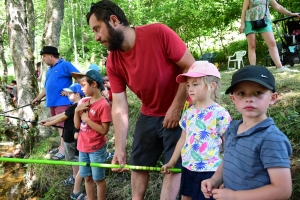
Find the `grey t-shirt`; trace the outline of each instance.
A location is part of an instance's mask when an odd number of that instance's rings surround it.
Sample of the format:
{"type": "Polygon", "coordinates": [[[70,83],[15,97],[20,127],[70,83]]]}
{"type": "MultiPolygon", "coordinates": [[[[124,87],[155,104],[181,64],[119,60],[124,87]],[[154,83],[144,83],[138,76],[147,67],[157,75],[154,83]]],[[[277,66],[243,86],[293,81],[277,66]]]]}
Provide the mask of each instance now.
{"type": "Polygon", "coordinates": [[[246,131],[237,135],[238,126],[242,123],[242,120],[232,121],[225,133],[225,150],[223,164],[223,175],[224,187],[234,190],[248,190],[258,188],[271,183],[267,168],[277,167],[290,168],[290,156],[292,153],[292,148],[288,139],[276,126],[272,118],[267,118],[267,119],[246,131]]]}

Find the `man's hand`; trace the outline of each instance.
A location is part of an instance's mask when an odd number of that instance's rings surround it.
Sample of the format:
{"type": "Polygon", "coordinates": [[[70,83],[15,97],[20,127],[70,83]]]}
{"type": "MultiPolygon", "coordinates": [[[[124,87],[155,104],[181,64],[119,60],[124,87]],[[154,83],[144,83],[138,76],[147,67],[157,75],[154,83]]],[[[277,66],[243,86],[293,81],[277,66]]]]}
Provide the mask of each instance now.
{"type": "Polygon", "coordinates": [[[66,91],[61,91],[60,95],[63,96],[68,96],[68,92],[66,91]]]}
{"type": "MultiPolygon", "coordinates": [[[[114,156],[112,160],[112,164],[119,164],[122,168],[126,163],[126,155],[125,150],[119,151],[121,150],[115,150],[115,152],[114,156]]],[[[122,169],[117,168],[113,168],[112,171],[117,172],[123,172],[129,170],[127,169],[120,168],[122,169]]]]}
{"type": "Polygon", "coordinates": [[[40,99],[36,98],[30,103],[34,105],[39,105],[41,101],[40,99]]]}
{"type": "Polygon", "coordinates": [[[181,114],[181,109],[174,109],[170,107],[167,112],[164,119],[163,123],[163,127],[166,128],[174,128],[178,126],[181,114]]]}

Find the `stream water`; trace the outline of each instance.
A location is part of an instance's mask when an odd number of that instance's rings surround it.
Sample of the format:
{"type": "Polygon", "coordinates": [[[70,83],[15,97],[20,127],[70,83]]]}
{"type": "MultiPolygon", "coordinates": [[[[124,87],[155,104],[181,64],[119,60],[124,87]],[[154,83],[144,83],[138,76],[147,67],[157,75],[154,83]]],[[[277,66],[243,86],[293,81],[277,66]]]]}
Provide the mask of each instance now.
{"type": "MultiPolygon", "coordinates": [[[[24,168],[24,164],[7,162],[0,162],[0,200],[21,200],[25,199],[24,196],[25,189],[24,185],[24,180],[23,180],[26,169],[24,168]]],[[[16,148],[13,142],[0,142],[0,156],[3,157],[9,157],[13,155],[16,150],[16,148]]]]}

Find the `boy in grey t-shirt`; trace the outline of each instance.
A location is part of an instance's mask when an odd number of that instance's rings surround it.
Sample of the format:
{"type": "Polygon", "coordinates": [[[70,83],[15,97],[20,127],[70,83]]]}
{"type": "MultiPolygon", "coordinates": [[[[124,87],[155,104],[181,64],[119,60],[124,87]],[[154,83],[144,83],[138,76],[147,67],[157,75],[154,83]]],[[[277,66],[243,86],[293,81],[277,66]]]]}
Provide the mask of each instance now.
{"type": "Polygon", "coordinates": [[[276,126],[272,118],[267,117],[266,113],[269,106],[274,104],[278,97],[275,87],[275,79],[271,72],[266,68],[261,66],[246,66],[235,73],[232,78],[231,85],[226,91],[226,94],[230,93],[230,97],[234,103],[237,109],[242,115],[242,120],[232,121],[225,133],[225,149],[223,162],[212,177],[212,178],[204,180],[201,184],[201,189],[207,199],[213,196],[214,199],[244,199],[242,200],[253,199],[287,199],[291,196],[292,190],[292,183],[290,171],[290,156],[292,153],[291,145],[288,139],[276,126]],[[218,189],[223,182],[224,184],[224,189],[218,189]]]}

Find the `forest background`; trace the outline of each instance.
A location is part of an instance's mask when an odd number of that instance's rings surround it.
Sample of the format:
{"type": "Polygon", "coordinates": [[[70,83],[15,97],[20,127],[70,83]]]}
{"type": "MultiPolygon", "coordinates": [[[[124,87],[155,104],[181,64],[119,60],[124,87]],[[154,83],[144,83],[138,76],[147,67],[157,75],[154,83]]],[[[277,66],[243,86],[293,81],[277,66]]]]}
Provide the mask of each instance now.
{"type": "MultiPolygon", "coordinates": [[[[90,64],[95,63],[102,67],[102,74],[106,73],[103,64],[103,57],[107,56],[106,49],[94,40],[94,35],[87,24],[85,16],[90,8],[90,4],[94,1],[84,0],[0,0],[0,8],[2,12],[0,19],[0,73],[1,77],[0,90],[0,103],[3,111],[14,109],[7,97],[5,86],[10,83],[10,79],[16,79],[18,83],[19,98],[18,105],[27,105],[39,94],[39,88],[34,74],[35,64],[41,60],[39,53],[44,45],[52,45],[59,48],[60,56],[71,62],[80,70],[87,69],[90,64]]],[[[197,60],[205,52],[217,52],[216,63],[221,71],[227,69],[227,58],[238,50],[247,50],[247,43],[244,34],[239,34],[238,30],[242,5],[242,0],[157,0],[114,0],[124,10],[132,27],[155,22],[164,23],[174,30],[184,41],[197,60]]],[[[25,151],[32,154],[38,152],[36,156],[39,157],[39,150],[44,151],[52,145],[47,139],[41,142],[41,138],[46,138],[53,133],[48,129],[37,127],[30,123],[30,130],[20,129],[26,120],[35,121],[48,115],[48,110],[43,105],[37,109],[30,106],[15,110],[9,114],[24,120],[11,120],[13,127],[6,128],[1,126],[0,130],[4,132],[11,131],[17,134],[18,143],[22,144],[25,151]]],[[[293,104],[293,109],[282,117],[282,125],[292,123],[295,118],[299,118],[299,104],[293,104]]],[[[267,48],[261,37],[258,37],[257,46],[258,64],[265,65],[265,55],[267,48]]],[[[300,0],[280,0],[279,3],[292,12],[300,12],[300,0]]],[[[131,123],[134,123],[140,103],[129,92],[131,111],[131,123]]],[[[55,171],[57,168],[52,169],[34,166],[30,169],[36,174],[55,171]]],[[[49,185],[58,180],[54,178],[40,182],[37,188],[41,190],[46,187],[49,191],[49,185]]],[[[55,188],[45,195],[57,200],[63,194],[55,188]]],[[[295,131],[286,127],[285,132],[290,134],[289,138],[293,140],[296,145],[299,141],[295,131]]],[[[157,181],[152,186],[154,191],[147,194],[150,199],[154,199],[161,182],[157,181]]],[[[129,175],[125,174],[120,177],[114,174],[108,173],[119,183],[128,181],[129,175]]],[[[130,198],[130,187],[127,183],[126,188],[122,190],[124,199],[130,198]]],[[[273,19],[285,17],[271,9],[270,9],[273,19]]],[[[120,187],[111,181],[111,188],[120,187]]],[[[249,64],[246,55],[244,59],[245,64],[249,64]]],[[[43,66],[44,74],[48,66],[43,66]]],[[[119,194],[110,198],[117,198],[119,194]]],[[[158,180],[155,175],[154,180],[158,180]]],[[[296,189],[300,190],[296,184],[296,189]]]]}

